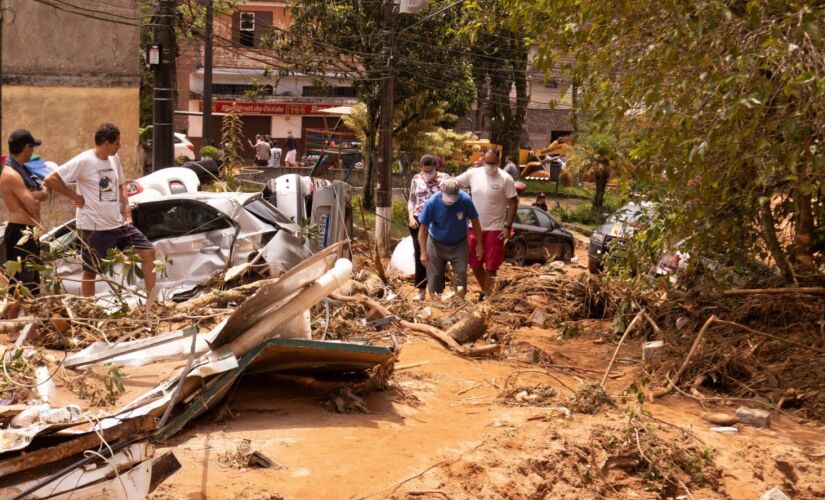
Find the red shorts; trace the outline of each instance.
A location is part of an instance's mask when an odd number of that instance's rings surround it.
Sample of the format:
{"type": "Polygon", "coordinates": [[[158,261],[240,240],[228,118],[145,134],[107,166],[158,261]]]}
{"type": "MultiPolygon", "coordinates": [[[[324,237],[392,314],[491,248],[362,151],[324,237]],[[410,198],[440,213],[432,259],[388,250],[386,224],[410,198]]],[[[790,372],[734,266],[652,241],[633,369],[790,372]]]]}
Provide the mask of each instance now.
{"type": "Polygon", "coordinates": [[[484,253],[482,261],[478,260],[475,252],[476,240],[474,231],[470,227],[468,237],[468,243],[470,247],[469,264],[472,269],[486,268],[484,269],[494,272],[498,270],[504,260],[504,242],[500,237],[502,231],[498,230],[486,231],[482,231],[482,242],[484,253]]]}

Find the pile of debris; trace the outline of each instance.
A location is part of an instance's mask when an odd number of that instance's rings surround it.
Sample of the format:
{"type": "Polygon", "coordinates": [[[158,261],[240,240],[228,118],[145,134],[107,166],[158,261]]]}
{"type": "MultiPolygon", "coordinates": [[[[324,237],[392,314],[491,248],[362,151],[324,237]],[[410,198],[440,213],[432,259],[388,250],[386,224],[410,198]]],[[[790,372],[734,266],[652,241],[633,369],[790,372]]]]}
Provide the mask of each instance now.
{"type": "Polygon", "coordinates": [[[768,293],[766,289],[732,290],[718,294],[672,300],[652,312],[662,329],[663,352],[649,369],[668,392],[676,390],[701,402],[711,398],[703,392],[711,392],[730,399],[731,404],[741,400],[754,407],[765,406],[779,411],[788,410],[805,419],[825,420],[825,323],[822,318],[825,307],[825,289],[798,289],[788,288],[768,293]]]}
{"type": "MultiPolygon", "coordinates": [[[[319,252],[276,279],[262,281],[255,286],[206,295],[169,309],[174,323],[223,319],[206,332],[191,326],[158,334],[151,320],[137,332],[124,326],[132,317],[118,318],[118,338],[106,338],[113,330],[88,302],[49,297],[37,311],[44,317],[28,319],[15,347],[3,353],[5,406],[0,406],[0,488],[4,498],[42,498],[64,495],[74,498],[142,498],[180,467],[172,452],[154,458],[154,443],[161,442],[181,431],[191,420],[220,404],[244,373],[277,373],[287,376],[321,373],[325,376],[340,374],[347,393],[355,395],[386,387],[397,356],[397,348],[357,342],[330,342],[310,339],[309,308],[323,301],[351,278],[352,262],[336,258],[343,242],[319,252]],[[86,408],[78,398],[66,405],[64,397],[56,398],[54,381],[59,370],[64,380],[93,377],[95,370],[110,372],[126,367],[159,375],[163,382],[120,408],[86,408]],[[85,349],[64,356],[63,361],[46,362],[51,354],[25,342],[35,322],[43,326],[46,345],[85,349]],[[200,314],[189,318],[184,312],[196,308],[227,304],[227,295],[241,303],[232,312],[200,314]],[[62,325],[57,320],[65,321],[64,337],[78,339],[68,343],[54,342],[62,325]],[[54,314],[50,307],[62,308],[68,315],[54,314]],[[100,336],[88,333],[100,329],[100,336]]],[[[117,375],[106,380],[114,393],[124,392],[117,375]]]]}

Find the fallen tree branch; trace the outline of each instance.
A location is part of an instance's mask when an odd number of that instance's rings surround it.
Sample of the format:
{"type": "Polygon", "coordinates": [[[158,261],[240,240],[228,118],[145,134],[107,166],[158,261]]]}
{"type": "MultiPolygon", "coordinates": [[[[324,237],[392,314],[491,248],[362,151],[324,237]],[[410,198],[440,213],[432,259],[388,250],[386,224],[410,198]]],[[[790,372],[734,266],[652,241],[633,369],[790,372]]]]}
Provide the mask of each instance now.
{"type": "Polygon", "coordinates": [[[719,319],[713,314],[705,323],[697,335],[683,363],[672,380],[670,380],[667,386],[651,393],[651,400],[670,394],[678,383],[680,378],[686,369],[699,344],[710,325],[719,319]]]}
{"type": "Polygon", "coordinates": [[[605,384],[616,358],[623,343],[628,334],[629,334],[639,321],[644,318],[645,314],[644,310],[641,310],[633,319],[626,329],[618,343],[601,381],[600,386],[604,389],[605,384]]]}
{"type": "Polygon", "coordinates": [[[722,293],[726,296],[751,295],[759,295],[763,294],[770,295],[797,294],[825,295],[825,287],[798,287],[796,288],[768,288],[746,289],[737,289],[727,290],[722,293]]]}
{"type": "Polygon", "coordinates": [[[273,278],[258,281],[227,290],[216,290],[194,298],[176,305],[175,309],[186,311],[201,308],[212,305],[225,305],[231,302],[238,302],[244,300],[253,293],[263,287],[275,283],[279,279],[273,278]]]}
{"type": "Polygon", "coordinates": [[[717,319],[716,322],[722,324],[738,327],[752,334],[768,338],[798,347],[802,349],[813,351],[821,354],[825,354],[825,350],[815,347],[806,345],[768,333],[757,330],[735,322],[717,319]]]}
{"type": "MultiPolygon", "coordinates": [[[[427,334],[429,336],[438,340],[453,351],[460,354],[466,354],[466,350],[454,339],[438,328],[428,325],[399,320],[398,323],[402,328],[409,330],[427,334]]],[[[350,296],[346,296],[333,293],[329,297],[334,300],[346,303],[359,303],[365,305],[371,309],[381,317],[389,317],[394,315],[389,310],[374,300],[362,294],[350,296]]]]}

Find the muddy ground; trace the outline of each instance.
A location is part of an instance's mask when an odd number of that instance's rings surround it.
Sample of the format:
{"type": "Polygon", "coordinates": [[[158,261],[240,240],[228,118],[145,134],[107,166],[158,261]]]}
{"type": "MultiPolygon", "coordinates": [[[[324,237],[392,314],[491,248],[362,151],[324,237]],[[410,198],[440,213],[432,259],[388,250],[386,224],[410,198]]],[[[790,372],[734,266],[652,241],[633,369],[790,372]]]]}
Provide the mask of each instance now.
{"type": "MultiPolygon", "coordinates": [[[[298,383],[271,376],[246,376],[224,407],[200,419],[163,446],[174,451],[183,467],[153,494],[155,499],[226,498],[728,498],[754,499],[775,485],[793,498],[825,498],[825,430],[821,424],[801,424],[790,415],[774,414],[770,430],[740,425],[736,434],[715,432],[700,416],[710,410],[732,414],[740,403],[722,400],[707,408],[678,393],[650,404],[631,389],[644,376],[639,339],[622,346],[606,389],[613,403],[595,409],[593,415],[570,410],[573,391],[600,380],[617,343],[608,321],[586,320],[580,336],[562,341],[556,329],[523,328],[515,332],[513,346],[501,359],[471,360],[452,354],[432,339],[396,332],[402,349],[390,390],[373,393],[366,400],[367,414],[341,414],[328,411],[328,387],[311,379],[298,383]],[[229,457],[244,441],[276,463],[271,469],[237,468],[229,457]],[[681,467],[691,470],[689,480],[663,478],[669,465],[686,456],[694,457],[681,467]],[[537,348],[531,357],[518,353],[537,348]]],[[[583,272],[586,256],[579,246],[577,261],[566,267],[569,273],[583,272]]]]}

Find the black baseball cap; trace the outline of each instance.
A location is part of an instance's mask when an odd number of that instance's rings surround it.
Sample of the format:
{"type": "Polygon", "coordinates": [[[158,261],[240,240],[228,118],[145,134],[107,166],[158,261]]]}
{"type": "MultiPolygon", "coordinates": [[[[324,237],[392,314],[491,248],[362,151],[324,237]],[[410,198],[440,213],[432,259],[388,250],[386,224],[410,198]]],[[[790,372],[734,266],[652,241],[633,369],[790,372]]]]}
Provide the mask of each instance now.
{"type": "Polygon", "coordinates": [[[34,138],[32,134],[27,129],[16,129],[9,135],[8,142],[10,150],[19,150],[28,145],[41,146],[42,141],[34,138]]]}

